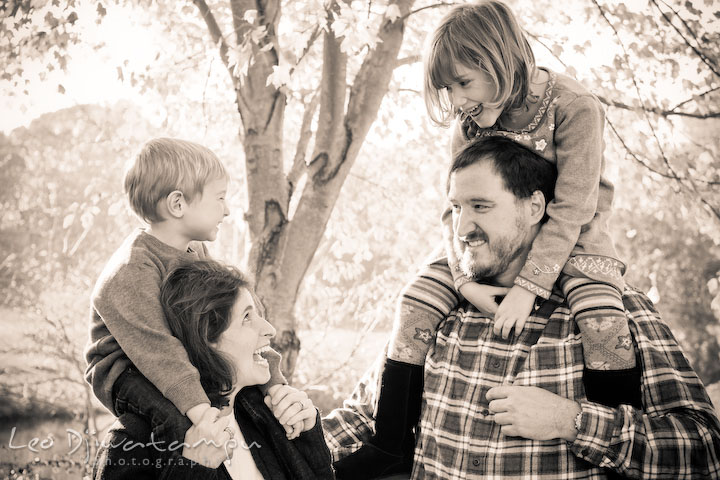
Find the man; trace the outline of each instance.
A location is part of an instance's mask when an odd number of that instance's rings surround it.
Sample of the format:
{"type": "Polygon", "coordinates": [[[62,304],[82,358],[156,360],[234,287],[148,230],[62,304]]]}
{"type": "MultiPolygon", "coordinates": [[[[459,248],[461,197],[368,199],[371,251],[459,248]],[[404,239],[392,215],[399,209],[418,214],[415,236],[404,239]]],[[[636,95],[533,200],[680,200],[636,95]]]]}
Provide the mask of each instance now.
{"type": "MultiPolygon", "coordinates": [[[[493,333],[493,318],[464,301],[439,325],[435,344],[426,357],[423,405],[411,479],[453,480],[483,478],[605,478],[608,472],[634,478],[720,478],[720,424],[705,390],[672,335],[644,294],[627,288],[623,299],[642,373],[642,409],[623,404],[616,408],[588,402],[583,377],[583,354],[579,330],[557,288],[549,300],[540,300],[522,332],[508,339],[493,333]]],[[[448,178],[447,193],[453,208],[454,245],[464,272],[501,286],[510,286],[523,265],[544,218],[546,199],[551,198],[554,180],[554,167],[533,153],[505,139],[493,137],[471,143],[455,156],[448,178]]],[[[333,411],[324,421],[326,439],[336,460],[360,447],[372,434],[375,380],[363,379],[345,408],[333,411]]]]}

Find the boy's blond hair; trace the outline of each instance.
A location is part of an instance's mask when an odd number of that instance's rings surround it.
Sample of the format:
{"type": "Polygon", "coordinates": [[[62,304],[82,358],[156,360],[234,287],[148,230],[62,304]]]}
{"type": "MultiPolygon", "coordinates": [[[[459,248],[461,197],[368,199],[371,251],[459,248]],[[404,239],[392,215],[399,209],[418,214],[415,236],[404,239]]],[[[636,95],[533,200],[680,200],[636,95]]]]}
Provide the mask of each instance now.
{"type": "Polygon", "coordinates": [[[189,203],[196,194],[202,196],[203,190],[208,181],[229,176],[224,167],[216,155],[209,148],[187,141],[170,138],[156,138],[145,143],[129,165],[125,175],[124,186],[131,208],[140,218],[149,223],[163,221],[157,211],[158,203],[173,191],[180,190],[189,203]]]}
{"type": "Polygon", "coordinates": [[[424,97],[429,116],[435,123],[448,127],[456,113],[448,98],[446,87],[460,81],[456,68],[458,63],[470,68],[481,70],[491,78],[496,90],[494,98],[486,106],[490,108],[500,108],[511,111],[524,107],[529,95],[531,78],[535,69],[535,57],[525,35],[511,10],[504,3],[494,0],[487,0],[472,4],[465,4],[454,7],[444,18],[433,34],[424,62],[424,97]]]}

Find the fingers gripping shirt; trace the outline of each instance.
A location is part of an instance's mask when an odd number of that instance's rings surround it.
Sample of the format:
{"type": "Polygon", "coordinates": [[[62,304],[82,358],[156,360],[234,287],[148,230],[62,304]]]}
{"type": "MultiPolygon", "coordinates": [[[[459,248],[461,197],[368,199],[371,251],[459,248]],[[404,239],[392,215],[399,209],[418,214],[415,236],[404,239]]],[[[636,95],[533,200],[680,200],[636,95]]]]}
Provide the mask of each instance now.
{"type": "MultiPolygon", "coordinates": [[[[602,466],[633,478],[717,478],[720,474],[720,425],[703,385],[689,365],[676,341],[647,298],[636,291],[626,289],[623,300],[643,369],[642,388],[644,409],[640,410],[627,406],[614,409],[588,402],[584,392],[581,340],[569,311],[557,291],[533,314],[519,337],[505,341],[492,334],[492,322],[465,302],[441,324],[436,344],[427,358],[423,410],[412,479],[425,479],[536,478],[605,478],[602,466]],[[539,387],[579,402],[582,407],[581,424],[577,439],[572,444],[562,440],[535,441],[503,436],[490,416],[485,395],[490,388],[503,383],[539,387]]],[[[359,446],[372,422],[374,379],[369,377],[357,390],[354,397],[326,420],[326,436],[336,458],[359,446]]]]}

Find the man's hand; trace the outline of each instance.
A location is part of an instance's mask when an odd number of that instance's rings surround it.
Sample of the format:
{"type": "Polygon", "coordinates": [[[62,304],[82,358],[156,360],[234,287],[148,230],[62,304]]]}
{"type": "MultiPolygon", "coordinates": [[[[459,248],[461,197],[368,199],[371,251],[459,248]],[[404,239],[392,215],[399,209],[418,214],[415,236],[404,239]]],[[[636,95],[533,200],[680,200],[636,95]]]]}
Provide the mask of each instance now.
{"type": "Polygon", "coordinates": [[[534,440],[547,440],[559,438],[569,441],[575,441],[576,433],[574,422],[576,416],[581,410],[580,405],[574,401],[537,387],[514,386],[491,387],[486,396],[489,402],[489,409],[494,415],[494,420],[497,424],[502,426],[501,430],[504,435],[521,437],[534,440]]]}
{"type": "Polygon", "coordinates": [[[536,295],[525,289],[519,286],[515,285],[510,290],[497,309],[495,316],[495,322],[493,330],[496,335],[502,335],[502,338],[507,339],[510,335],[510,331],[514,328],[516,336],[522,332],[528,317],[533,308],[536,295]]]}
{"type": "Polygon", "coordinates": [[[510,290],[505,287],[498,287],[472,282],[468,282],[459,287],[460,294],[481,311],[489,313],[494,313],[499,309],[494,297],[504,295],[510,290]]]}
{"type": "Polygon", "coordinates": [[[190,427],[185,435],[182,456],[186,458],[209,468],[218,468],[223,461],[232,457],[232,451],[237,445],[237,441],[233,439],[232,429],[228,426],[231,416],[217,417],[218,410],[214,408],[208,408],[199,423],[190,427]]]}
{"type": "Polygon", "coordinates": [[[274,385],[268,390],[268,394],[265,398],[265,402],[270,409],[287,432],[288,439],[293,439],[298,437],[301,432],[311,430],[315,425],[316,421],[317,411],[312,402],[305,392],[296,389],[287,385],[274,385]]]}

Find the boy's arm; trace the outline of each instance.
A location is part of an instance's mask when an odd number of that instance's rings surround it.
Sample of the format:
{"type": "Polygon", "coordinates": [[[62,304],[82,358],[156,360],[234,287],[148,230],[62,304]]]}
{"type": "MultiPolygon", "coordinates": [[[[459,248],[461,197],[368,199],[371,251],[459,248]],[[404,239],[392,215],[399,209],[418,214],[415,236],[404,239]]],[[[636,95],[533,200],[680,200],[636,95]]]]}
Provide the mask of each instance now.
{"type": "MultiPolygon", "coordinates": [[[[547,204],[548,221],[540,228],[525,264],[514,283],[543,298],[549,298],[553,286],[577,243],[583,226],[590,224],[596,214],[602,166],[604,113],[598,101],[589,94],[578,97],[567,105],[556,109],[556,122],[554,134],[558,173],[553,200],[547,204]]],[[[536,141],[537,147],[549,148],[536,141]]]]}
{"type": "MultiPolygon", "coordinates": [[[[201,386],[198,371],[190,362],[182,343],[172,335],[167,325],[159,299],[161,282],[160,273],[153,265],[130,265],[122,268],[103,286],[93,300],[94,307],[125,354],[140,372],[167,398],[185,415],[193,407],[211,403],[201,386]]],[[[192,414],[202,413],[201,409],[193,410],[192,414]]]]}

